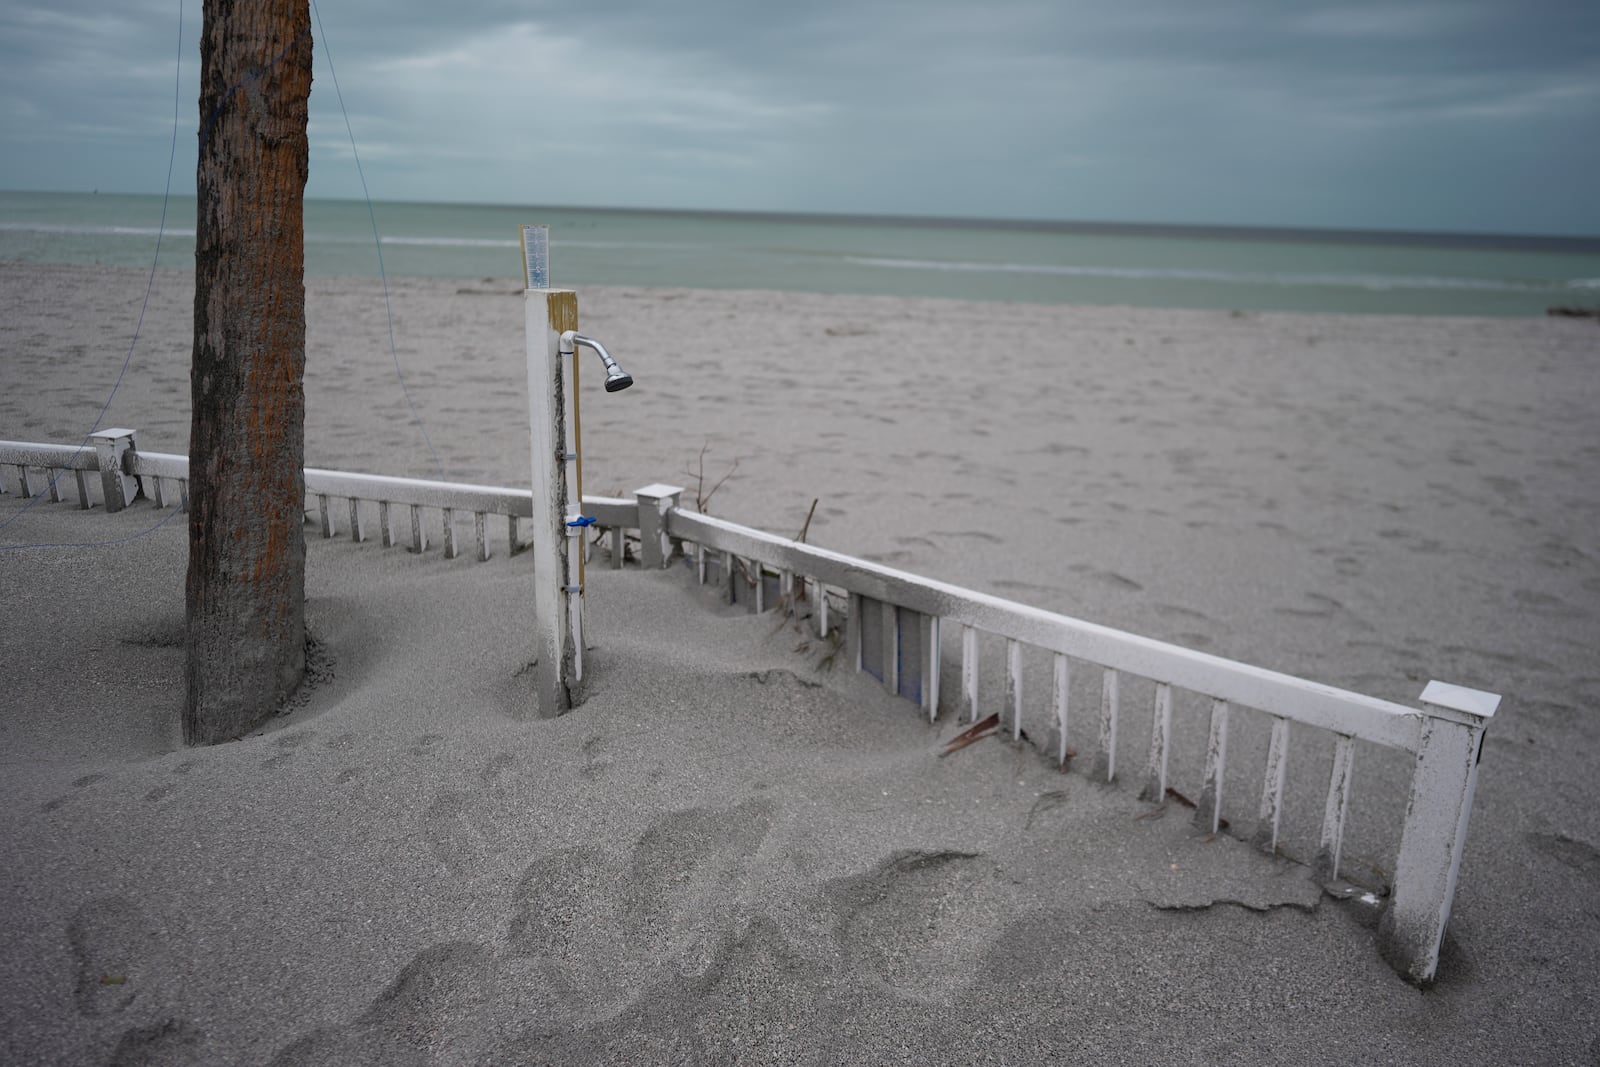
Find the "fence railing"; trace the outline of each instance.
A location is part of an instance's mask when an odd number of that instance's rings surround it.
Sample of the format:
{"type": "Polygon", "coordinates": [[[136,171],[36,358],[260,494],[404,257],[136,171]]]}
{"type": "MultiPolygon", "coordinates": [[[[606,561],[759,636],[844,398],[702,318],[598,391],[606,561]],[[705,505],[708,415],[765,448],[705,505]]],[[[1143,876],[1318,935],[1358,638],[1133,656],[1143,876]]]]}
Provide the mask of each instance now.
{"type": "MultiPolygon", "coordinates": [[[[805,601],[821,636],[838,636],[845,660],[936,717],[940,708],[944,631],[959,627],[960,688],[953,704],[961,717],[977,723],[984,704],[979,688],[979,636],[992,635],[1004,642],[1004,688],[999,717],[1020,738],[1024,716],[1023,647],[1044,650],[1052,664],[1048,711],[1058,730],[1057,760],[1066,762],[1073,669],[1098,671],[1101,691],[1093,716],[1098,743],[1089,773],[1110,781],[1117,777],[1118,734],[1123,724],[1122,681],[1127,676],[1153,682],[1150,736],[1140,795],[1158,802],[1166,798],[1172,746],[1174,690],[1190,691],[1210,701],[1203,780],[1194,818],[1208,833],[1220,830],[1224,793],[1234,788],[1229,772],[1229,728],[1232,709],[1252,708],[1270,721],[1270,738],[1250,837],[1261,849],[1277,851],[1285,796],[1291,728],[1322,731],[1333,737],[1314,872],[1326,882],[1339,878],[1357,739],[1406,753],[1412,760],[1412,781],[1387,903],[1379,928],[1380,948],[1396,969],[1415,982],[1432,981],[1459,874],[1483,737],[1500,696],[1433,681],[1422,691],[1417,708],[1385,701],[1158,641],[927,578],[682,509],[680,487],[656,484],[637,491],[634,500],[585,496],[582,508],[611,539],[612,566],[622,566],[627,532],[636,529],[642,566],[664,568],[681,550],[702,584],[714,576],[731,601],[749,603],[757,612],[805,601]]],[[[375,505],[382,545],[396,545],[392,521],[397,508],[409,509],[411,549],[426,550],[425,509],[439,511],[445,556],[457,556],[456,515],[473,514],[478,561],[488,560],[487,517],[505,516],[510,554],[521,547],[517,521],[531,515],[531,491],[305,469],[306,493],[325,538],[338,535],[337,501],[346,502],[349,536],[364,541],[363,513],[375,505]]],[[[0,441],[0,467],[13,466],[23,496],[45,491],[60,501],[59,482],[71,471],[81,507],[91,507],[89,472],[98,472],[107,510],[125,508],[140,492],[165,507],[172,482],[180,502],[186,497],[187,457],[136,451],[131,430],[96,433],[92,449],[0,441]]]]}
{"type": "MultiPolygon", "coordinates": [[[[487,561],[491,556],[489,517],[505,518],[507,552],[514,555],[524,548],[518,521],[532,516],[532,491],[305,468],[304,473],[308,509],[314,508],[318,527],[326,539],[345,533],[357,542],[373,538],[369,518],[376,521],[377,540],[386,548],[408,541],[412,552],[426,551],[432,529],[438,530],[445,558],[456,558],[462,551],[457,519],[472,515],[476,560],[487,561]]],[[[109,511],[119,511],[142,496],[158,507],[187,506],[189,462],[186,456],[136,450],[133,430],[109,430],[93,435],[92,444],[83,448],[0,440],[0,468],[15,468],[15,484],[24,498],[47,492],[52,501],[63,500],[63,475],[72,473],[78,507],[88,509],[95,503],[88,473],[100,472],[100,501],[109,511]],[[102,467],[102,452],[111,459],[102,467]]],[[[637,526],[635,501],[586,496],[583,506],[614,539],[616,566],[621,566],[621,531],[637,526]]]]}
{"type": "MultiPolygon", "coordinates": [[[[1290,729],[1307,728],[1333,735],[1314,872],[1326,883],[1339,878],[1357,739],[1400,751],[1412,757],[1412,781],[1387,903],[1380,924],[1380,947],[1396,969],[1415,982],[1432,981],[1459,874],[1484,733],[1501,697],[1433,680],[1422,690],[1418,707],[1405,706],[1154,640],[923,577],[682,509],[668,486],[640,494],[639,519],[658,522],[666,541],[682,542],[702,583],[714,572],[730,599],[752,601],[755,610],[803,598],[811,602],[821,635],[830,632],[829,591],[845,599],[843,651],[847,662],[878,677],[889,691],[916,701],[934,718],[941,704],[942,637],[946,627],[960,627],[960,688],[956,708],[971,723],[980,719],[979,634],[1004,640],[1004,691],[998,704],[1000,720],[1019,738],[1024,716],[1023,647],[1042,649],[1052,660],[1048,709],[1057,726],[1057,759],[1065,763],[1074,663],[1100,672],[1100,701],[1095,713],[1098,743],[1091,774],[1115,779],[1123,677],[1132,675],[1154,683],[1148,756],[1142,770],[1142,797],[1158,802],[1166,799],[1173,732],[1173,690],[1186,690],[1211,700],[1203,778],[1194,818],[1207,832],[1218,832],[1228,774],[1230,711],[1245,707],[1265,714],[1272,726],[1251,839],[1264,850],[1277,851],[1286,791],[1290,729]]],[[[671,545],[657,546],[641,531],[644,564],[666,563],[671,545]]]]}

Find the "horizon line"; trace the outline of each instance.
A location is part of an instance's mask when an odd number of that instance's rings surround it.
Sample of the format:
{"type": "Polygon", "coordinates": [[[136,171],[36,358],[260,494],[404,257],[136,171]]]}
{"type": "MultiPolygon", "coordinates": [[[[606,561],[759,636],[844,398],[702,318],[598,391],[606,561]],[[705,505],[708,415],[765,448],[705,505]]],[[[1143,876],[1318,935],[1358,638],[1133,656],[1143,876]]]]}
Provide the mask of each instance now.
{"type": "MultiPolygon", "coordinates": [[[[1203,223],[1089,220],[823,211],[795,211],[543,203],[520,204],[507,201],[466,201],[372,198],[372,204],[518,210],[545,210],[771,222],[868,224],[899,226],[1165,237],[1180,236],[1360,244],[1422,244],[1440,246],[1516,248],[1600,252],[1600,233],[1575,235],[1463,230],[1420,230],[1330,226],[1280,225],[1260,223],[1203,223]]],[[[99,195],[161,197],[162,193],[90,190],[86,191],[5,189],[1,193],[72,196],[99,195]]],[[[319,196],[305,198],[306,202],[366,204],[358,197],[319,196]]],[[[193,191],[173,195],[193,198],[193,191]]]]}

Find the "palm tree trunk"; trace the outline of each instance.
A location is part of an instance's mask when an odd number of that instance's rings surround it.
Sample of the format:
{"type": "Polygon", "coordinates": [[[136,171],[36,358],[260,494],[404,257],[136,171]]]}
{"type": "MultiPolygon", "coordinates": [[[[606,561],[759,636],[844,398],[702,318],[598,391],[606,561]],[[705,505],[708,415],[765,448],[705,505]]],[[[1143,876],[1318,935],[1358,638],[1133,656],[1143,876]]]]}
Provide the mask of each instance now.
{"type": "Polygon", "coordinates": [[[208,744],[240,736],[280,709],[302,678],[305,663],[303,502],[305,325],[303,270],[303,194],[308,172],[307,119],[312,66],[309,0],[205,0],[201,71],[190,465],[189,559],[186,588],[186,701],[183,724],[186,743],[208,744]]]}

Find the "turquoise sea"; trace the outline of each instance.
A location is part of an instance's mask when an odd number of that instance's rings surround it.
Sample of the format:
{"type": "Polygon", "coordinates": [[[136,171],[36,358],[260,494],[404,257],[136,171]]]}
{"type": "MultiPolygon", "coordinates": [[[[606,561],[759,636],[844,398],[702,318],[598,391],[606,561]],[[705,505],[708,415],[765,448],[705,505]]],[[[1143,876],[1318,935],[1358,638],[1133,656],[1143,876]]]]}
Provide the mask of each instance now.
{"type": "MultiPolygon", "coordinates": [[[[414,203],[307,201],[305,215],[308,274],[378,275],[405,276],[520,280],[519,223],[545,223],[551,227],[551,275],[558,286],[613,285],[822,291],[1054,303],[1447,315],[1542,315],[1552,306],[1600,308],[1600,238],[1529,238],[1087,224],[745,214],[414,203]]],[[[149,266],[158,253],[161,267],[187,268],[193,263],[194,197],[163,198],[146,195],[0,192],[0,260],[149,266]]]]}

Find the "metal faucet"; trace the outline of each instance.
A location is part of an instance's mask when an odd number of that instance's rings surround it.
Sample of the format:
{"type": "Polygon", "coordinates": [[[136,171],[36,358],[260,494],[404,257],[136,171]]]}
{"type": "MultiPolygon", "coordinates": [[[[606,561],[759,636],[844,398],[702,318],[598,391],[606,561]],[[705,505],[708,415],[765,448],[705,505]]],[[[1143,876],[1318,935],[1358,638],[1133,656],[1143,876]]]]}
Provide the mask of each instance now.
{"type": "Polygon", "coordinates": [[[561,353],[566,354],[573,352],[577,346],[587,347],[595,351],[602,361],[606,369],[607,375],[604,386],[607,392],[616,392],[630,387],[633,383],[631,376],[624,372],[602,344],[596,340],[569,330],[561,334],[561,353]]]}

